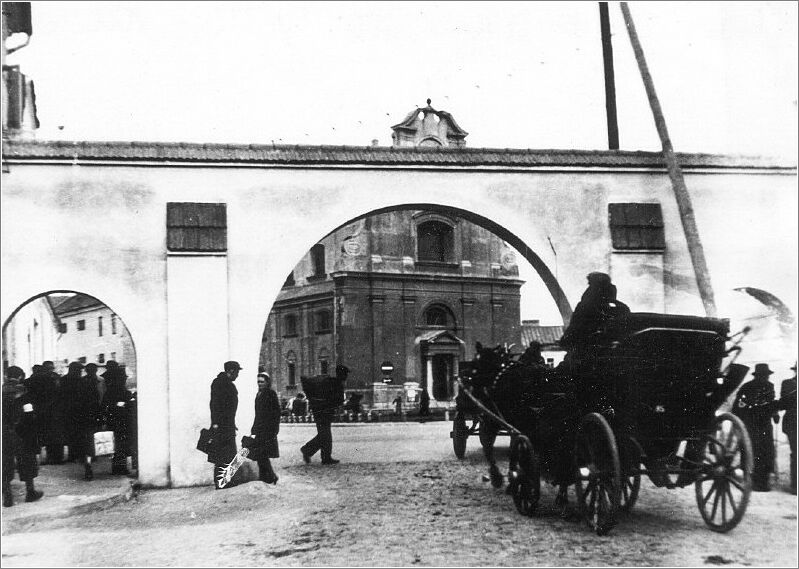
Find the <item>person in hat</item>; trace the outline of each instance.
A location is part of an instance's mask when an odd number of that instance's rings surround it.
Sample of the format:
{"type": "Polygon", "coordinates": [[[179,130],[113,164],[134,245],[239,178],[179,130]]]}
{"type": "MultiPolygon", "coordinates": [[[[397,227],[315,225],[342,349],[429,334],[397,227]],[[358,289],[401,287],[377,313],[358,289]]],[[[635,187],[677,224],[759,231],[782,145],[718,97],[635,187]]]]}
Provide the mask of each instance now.
{"type": "Polygon", "coordinates": [[[593,358],[597,340],[597,334],[609,319],[629,313],[631,309],[624,303],[616,299],[617,291],[610,278],[606,273],[593,272],[587,275],[588,287],[583,294],[572,315],[569,324],[559,342],[561,346],[570,350],[567,356],[568,364],[575,367],[581,367],[582,363],[590,362],[593,358]]]}
{"type": "Polygon", "coordinates": [[[797,363],[790,369],[794,372],[793,377],[782,381],[780,392],[779,408],[784,411],[782,422],[782,430],[788,438],[790,451],[790,487],[789,492],[795,495],[797,494],[797,481],[796,477],[797,463],[796,453],[797,447],[797,363]]]}
{"type": "Polygon", "coordinates": [[[212,382],[210,400],[211,427],[214,434],[214,446],[208,454],[208,461],[214,464],[213,477],[215,488],[220,489],[219,478],[223,469],[237,455],[235,418],[238,404],[238,391],[234,384],[242,368],[237,361],[229,361],[224,364],[223,369],[212,382]]]}
{"type": "Polygon", "coordinates": [[[270,459],[279,457],[279,448],[277,436],[279,432],[281,411],[278,396],[271,386],[271,378],[265,371],[257,374],[258,391],[255,400],[255,418],[251,430],[251,435],[256,441],[255,454],[254,458],[257,462],[259,470],[259,479],[268,484],[277,484],[278,478],[272,467],[270,459]]]}
{"type": "Polygon", "coordinates": [[[349,371],[346,366],[340,364],[335,367],[335,378],[331,378],[333,382],[333,390],[334,395],[331,400],[314,399],[311,393],[310,404],[317,430],[317,435],[300,448],[304,462],[310,463],[312,456],[321,449],[321,462],[325,465],[339,464],[339,460],[332,458],[332,432],[331,427],[337,408],[344,403],[344,387],[349,371]]]}
{"type": "Polygon", "coordinates": [[[3,507],[11,507],[14,503],[11,482],[18,471],[20,480],[26,483],[26,502],[32,502],[41,498],[44,493],[35,489],[34,479],[38,474],[38,465],[36,455],[39,448],[37,437],[35,410],[32,397],[24,385],[25,373],[19,366],[10,366],[6,371],[2,388],[2,481],[3,507]]]}
{"type": "Polygon", "coordinates": [[[775,389],[769,378],[772,373],[767,363],[757,363],[753,372],[753,379],[742,386],[739,390],[733,405],[733,412],[740,417],[746,427],[751,439],[754,457],[753,482],[753,490],[760,492],[770,491],[769,476],[773,470],[774,456],[774,449],[772,420],[778,421],[777,408],[775,404],[775,389]]]}

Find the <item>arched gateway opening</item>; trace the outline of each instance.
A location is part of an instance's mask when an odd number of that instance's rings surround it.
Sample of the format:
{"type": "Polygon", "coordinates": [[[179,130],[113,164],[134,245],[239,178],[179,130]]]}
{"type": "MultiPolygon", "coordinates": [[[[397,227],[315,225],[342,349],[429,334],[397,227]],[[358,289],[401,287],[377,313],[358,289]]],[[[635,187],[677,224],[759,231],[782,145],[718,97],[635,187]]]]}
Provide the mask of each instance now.
{"type": "Polygon", "coordinates": [[[486,217],[461,209],[432,204],[409,204],[376,210],[352,219],[319,239],[288,274],[266,322],[258,367],[269,373],[284,405],[284,414],[291,416],[291,403],[302,391],[301,377],[326,374],[339,362],[351,369],[347,387],[348,395],[357,395],[364,410],[381,414],[418,413],[422,393],[429,397],[431,410],[445,411],[453,409],[460,363],[473,357],[475,343],[513,345],[520,353],[537,331],[537,317],[524,318],[520,305],[525,278],[520,277],[519,264],[523,262],[539,288],[535,300],[560,317],[559,327],[568,320],[572,311],[556,278],[539,256],[514,234],[486,217]]]}
{"type": "Polygon", "coordinates": [[[137,366],[135,346],[127,327],[115,311],[95,297],[75,291],[54,290],[32,297],[15,309],[2,326],[2,350],[4,377],[9,366],[18,366],[25,374],[25,387],[33,403],[38,435],[37,460],[40,466],[39,477],[80,481],[138,474],[137,426],[137,366]]]}

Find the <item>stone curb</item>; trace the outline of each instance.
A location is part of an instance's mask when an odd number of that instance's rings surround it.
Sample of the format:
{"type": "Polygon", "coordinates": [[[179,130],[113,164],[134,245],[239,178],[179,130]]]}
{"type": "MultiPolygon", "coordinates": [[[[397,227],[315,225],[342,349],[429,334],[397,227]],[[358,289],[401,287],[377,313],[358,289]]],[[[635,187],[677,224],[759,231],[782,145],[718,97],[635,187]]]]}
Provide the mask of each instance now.
{"type": "Polygon", "coordinates": [[[4,513],[2,525],[2,535],[23,531],[28,527],[39,522],[65,518],[86,513],[111,506],[131,500],[137,495],[139,487],[135,480],[128,480],[127,488],[120,488],[117,493],[98,497],[92,500],[72,506],[68,505],[54,507],[52,505],[43,511],[36,511],[28,514],[18,515],[9,520],[9,514],[4,513]]]}

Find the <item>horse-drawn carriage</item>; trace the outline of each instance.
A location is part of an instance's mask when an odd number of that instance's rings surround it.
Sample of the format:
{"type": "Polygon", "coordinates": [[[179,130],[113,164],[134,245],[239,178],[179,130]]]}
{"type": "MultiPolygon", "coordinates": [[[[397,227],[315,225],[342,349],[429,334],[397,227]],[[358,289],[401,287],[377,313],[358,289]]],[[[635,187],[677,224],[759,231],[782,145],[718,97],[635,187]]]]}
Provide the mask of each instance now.
{"type": "Polygon", "coordinates": [[[634,313],[612,319],[603,327],[593,348],[553,370],[531,369],[512,359],[504,348],[481,348],[461,379],[461,396],[479,411],[479,426],[484,452],[491,465],[491,479],[495,486],[502,486],[502,478],[493,460],[493,439],[501,428],[511,435],[508,493],[512,495],[517,509],[524,515],[533,515],[539,502],[541,478],[559,486],[558,503],[566,504],[568,486],[574,484],[580,511],[591,528],[601,536],[616,524],[618,511],[630,511],[638,498],[641,476],[646,474],[656,487],[680,488],[693,484],[700,513],[712,531],[727,532],[738,524],[746,509],[751,489],[752,451],[749,437],[742,422],[732,414],[718,411],[744,378],[748,368],[732,363],[722,370],[722,362],[737,346],[728,349],[729,322],[720,319],[641,313],[634,313]]]}

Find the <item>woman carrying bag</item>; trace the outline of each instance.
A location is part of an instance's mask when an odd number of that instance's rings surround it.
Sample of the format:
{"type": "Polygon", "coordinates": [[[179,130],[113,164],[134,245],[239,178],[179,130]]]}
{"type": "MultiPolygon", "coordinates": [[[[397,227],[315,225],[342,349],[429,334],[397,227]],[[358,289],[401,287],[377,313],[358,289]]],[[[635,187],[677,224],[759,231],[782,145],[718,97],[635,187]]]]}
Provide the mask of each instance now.
{"type": "Polygon", "coordinates": [[[259,479],[268,484],[277,484],[278,477],[272,468],[270,458],[279,458],[279,450],[277,437],[280,426],[281,409],[277,394],[271,387],[271,379],[267,373],[258,373],[258,392],[255,399],[255,419],[250,433],[255,440],[254,446],[250,450],[249,458],[257,461],[259,469],[259,479]]]}

